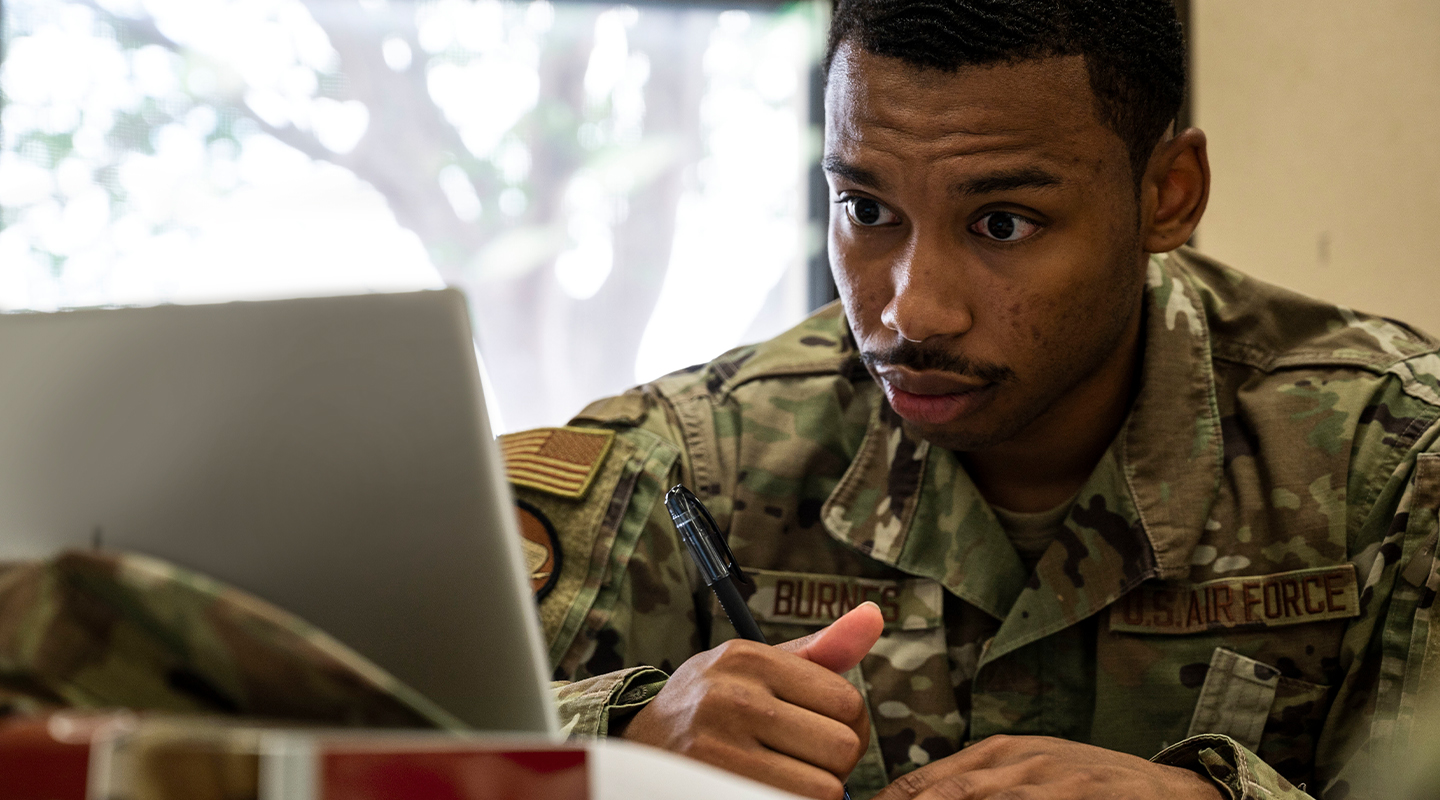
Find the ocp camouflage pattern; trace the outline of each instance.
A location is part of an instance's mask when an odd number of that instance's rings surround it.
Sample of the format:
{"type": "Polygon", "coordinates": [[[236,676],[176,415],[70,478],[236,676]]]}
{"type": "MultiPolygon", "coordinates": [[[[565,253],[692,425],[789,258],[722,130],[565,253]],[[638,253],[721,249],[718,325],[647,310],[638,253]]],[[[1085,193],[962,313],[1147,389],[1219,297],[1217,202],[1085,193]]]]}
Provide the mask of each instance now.
{"type": "Polygon", "coordinates": [[[0,565],[0,712],[36,713],[59,708],[102,709],[119,707],[180,714],[243,715],[287,722],[375,727],[462,727],[460,722],[340,642],[285,611],[205,576],[142,555],[97,551],[73,551],[46,562],[0,565]]]}
{"type": "MultiPolygon", "coordinates": [[[[1398,323],[1315,301],[1257,281],[1184,248],[1149,263],[1141,389],[1123,428],[1081,491],[1060,535],[1029,574],[955,455],[911,435],[863,368],[839,306],[827,307],[784,335],[590,405],[570,424],[614,429],[616,441],[588,494],[577,500],[517,489],[556,525],[565,554],[565,568],[541,609],[570,732],[595,736],[657,691],[664,672],[735,634],[682,551],[660,498],[675,481],[689,485],[711,509],[742,566],[816,587],[864,578],[874,586],[932,584],[934,613],[914,615],[915,624],[889,625],[879,644],[849,677],[865,695],[873,724],[872,744],[848,783],[856,798],[868,797],[893,778],[995,733],[1059,736],[1196,769],[1239,797],[1352,796],[1373,784],[1372,766],[1405,747],[1417,710],[1436,685],[1440,637],[1430,633],[1429,616],[1440,578],[1435,556],[1440,487],[1440,358],[1435,340],[1398,323]],[[1137,592],[1189,598],[1180,629],[1126,627],[1119,601],[1137,592]],[[1236,595],[1193,586],[1230,586],[1258,605],[1240,606],[1236,595]],[[1317,585],[1338,592],[1324,605],[1317,585]]],[[[752,602],[771,641],[812,633],[833,611],[806,623],[771,593],[752,602]]]]}

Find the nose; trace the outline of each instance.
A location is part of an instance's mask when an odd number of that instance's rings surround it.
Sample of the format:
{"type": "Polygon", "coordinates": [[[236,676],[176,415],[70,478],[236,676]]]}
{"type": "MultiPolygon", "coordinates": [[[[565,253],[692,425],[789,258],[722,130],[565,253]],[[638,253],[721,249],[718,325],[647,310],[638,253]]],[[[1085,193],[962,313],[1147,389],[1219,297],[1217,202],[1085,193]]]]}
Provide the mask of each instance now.
{"type": "Polygon", "coordinates": [[[908,341],[919,342],[938,337],[952,337],[967,333],[973,326],[974,320],[966,285],[966,271],[963,257],[942,243],[917,236],[913,238],[892,267],[893,295],[882,311],[881,323],[908,341]]]}

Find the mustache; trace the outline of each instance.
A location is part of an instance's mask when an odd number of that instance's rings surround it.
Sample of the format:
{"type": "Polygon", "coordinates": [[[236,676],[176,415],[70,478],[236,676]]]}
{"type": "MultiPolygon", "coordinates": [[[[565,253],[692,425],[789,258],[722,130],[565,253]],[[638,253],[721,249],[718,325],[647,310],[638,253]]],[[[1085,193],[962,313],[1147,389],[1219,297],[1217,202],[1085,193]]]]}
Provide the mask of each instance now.
{"type": "Polygon", "coordinates": [[[887,348],[862,352],[859,356],[865,365],[872,370],[882,366],[901,366],[917,371],[938,371],[969,377],[991,383],[1003,383],[1014,378],[1014,371],[1002,365],[980,361],[951,353],[939,348],[927,347],[915,342],[902,339],[899,343],[887,348]]]}

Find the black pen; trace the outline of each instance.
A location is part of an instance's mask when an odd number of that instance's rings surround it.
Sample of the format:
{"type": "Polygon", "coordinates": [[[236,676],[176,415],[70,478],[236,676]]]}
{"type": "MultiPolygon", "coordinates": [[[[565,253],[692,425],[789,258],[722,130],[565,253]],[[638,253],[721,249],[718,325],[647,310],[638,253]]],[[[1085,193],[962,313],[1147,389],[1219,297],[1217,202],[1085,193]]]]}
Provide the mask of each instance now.
{"type": "MultiPolygon", "coordinates": [[[[740,636],[750,641],[768,643],[735,584],[736,577],[748,585],[753,585],[738,564],[726,541],[708,510],[696,496],[681,484],[677,484],[666,494],[664,501],[674,524],[706,583],[716,595],[722,608],[740,636]]],[[[851,800],[847,786],[844,790],[845,800],[851,800]]]]}
{"type": "Polygon", "coordinates": [[[742,638],[762,643],[768,643],[735,584],[736,576],[742,583],[751,584],[735,561],[734,556],[704,504],[683,485],[677,484],[665,495],[665,503],[674,524],[707,585],[712,589],[733,626],[742,638]]]}

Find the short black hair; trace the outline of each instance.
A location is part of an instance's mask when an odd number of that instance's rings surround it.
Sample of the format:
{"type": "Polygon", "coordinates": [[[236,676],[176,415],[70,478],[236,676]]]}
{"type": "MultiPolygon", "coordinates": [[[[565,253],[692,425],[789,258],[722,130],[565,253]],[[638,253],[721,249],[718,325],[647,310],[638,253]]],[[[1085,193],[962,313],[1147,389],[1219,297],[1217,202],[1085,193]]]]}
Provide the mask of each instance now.
{"type": "Polygon", "coordinates": [[[1128,148],[1132,172],[1137,188],[1152,150],[1180,111],[1186,84],[1184,36],[1172,0],[836,0],[823,66],[827,75],[839,45],[848,41],[875,55],[897,58],[913,66],[953,72],[963,67],[1009,63],[1049,57],[1078,55],[1084,58],[1101,121],[1118,134],[1128,148]]]}

